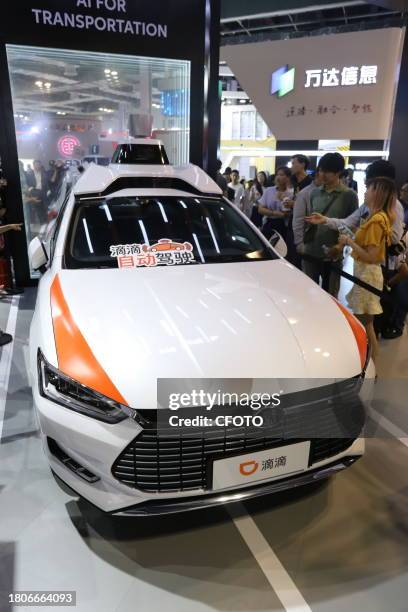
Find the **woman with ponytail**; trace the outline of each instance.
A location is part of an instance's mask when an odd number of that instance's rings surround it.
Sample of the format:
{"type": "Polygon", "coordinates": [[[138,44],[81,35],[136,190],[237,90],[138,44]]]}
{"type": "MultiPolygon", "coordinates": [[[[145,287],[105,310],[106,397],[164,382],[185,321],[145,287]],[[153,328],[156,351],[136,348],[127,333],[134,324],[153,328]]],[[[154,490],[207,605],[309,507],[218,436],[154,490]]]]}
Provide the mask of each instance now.
{"type": "MultiPolygon", "coordinates": [[[[365,202],[369,210],[369,216],[356,232],[354,238],[349,235],[339,235],[339,245],[351,247],[354,260],[354,275],[361,280],[379,290],[383,290],[383,276],[381,264],[385,263],[387,248],[391,244],[392,230],[392,225],[395,219],[395,213],[397,198],[397,193],[394,181],[385,177],[379,177],[368,180],[365,202]]],[[[374,362],[378,354],[378,344],[374,327],[374,316],[382,313],[380,297],[355,284],[346,297],[348,303],[353,312],[365,326],[372,349],[372,354],[374,362]]]]}

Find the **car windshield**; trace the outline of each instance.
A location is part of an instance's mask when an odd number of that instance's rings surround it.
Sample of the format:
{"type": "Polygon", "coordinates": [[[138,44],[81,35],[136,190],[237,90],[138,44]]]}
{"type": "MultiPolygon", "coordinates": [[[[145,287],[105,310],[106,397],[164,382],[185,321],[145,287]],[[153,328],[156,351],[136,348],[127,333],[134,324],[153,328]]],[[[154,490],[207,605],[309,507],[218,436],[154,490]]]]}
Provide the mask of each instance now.
{"type": "Polygon", "coordinates": [[[64,263],[67,268],[114,267],[142,267],[233,262],[246,262],[275,259],[277,255],[267,246],[231,204],[219,198],[193,197],[122,197],[114,196],[103,199],[91,200],[78,203],[72,217],[66,245],[64,263]]]}

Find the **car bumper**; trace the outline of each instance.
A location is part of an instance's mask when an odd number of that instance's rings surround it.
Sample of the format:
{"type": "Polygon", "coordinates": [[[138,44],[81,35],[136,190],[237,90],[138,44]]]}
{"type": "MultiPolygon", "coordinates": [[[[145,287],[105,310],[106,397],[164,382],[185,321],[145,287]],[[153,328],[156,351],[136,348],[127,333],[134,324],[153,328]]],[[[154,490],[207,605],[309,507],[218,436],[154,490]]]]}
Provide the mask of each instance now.
{"type": "Polygon", "coordinates": [[[244,489],[238,489],[232,492],[220,492],[181,499],[150,500],[137,505],[112,512],[112,514],[120,516],[145,516],[177,513],[222,505],[239,501],[245,501],[258,497],[272,494],[307,485],[329,477],[353,465],[362,456],[361,439],[353,445],[354,451],[359,454],[349,454],[329,463],[294,476],[260,484],[244,489]]]}
{"type": "Polygon", "coordinates": [[[306,470],[291,477],[264,481],[260,484],[245,485],[216,492],[207,489],[167,493],[151,493],[127,486],[115,478],[112,473],[112,467],[117,458],[142,430],[138,424],[129,419],[115,425],[105,424],[62,407],[39,395],[38,391],[34,388],[34,401],[40,425],[44,449],[52,469],[58,477],[79,495],[105,512],[124,515],[164,514],[212,506],[271,493],[313,482],[345,469],[364,453],[364,440],[359,438],[348,448],[339,454],[313,464],[306,470]],[[50,446],[50,439],[56,441],[62,454],[59,458],[50,446]],[[92,482],[84,478],[84,470],[95,477],[92,482]],[[72,470],[72,464],[79,466],[83,473],[72,470]],[[63,462],[64,455],[70,458],[71,462],[63,462]]]}

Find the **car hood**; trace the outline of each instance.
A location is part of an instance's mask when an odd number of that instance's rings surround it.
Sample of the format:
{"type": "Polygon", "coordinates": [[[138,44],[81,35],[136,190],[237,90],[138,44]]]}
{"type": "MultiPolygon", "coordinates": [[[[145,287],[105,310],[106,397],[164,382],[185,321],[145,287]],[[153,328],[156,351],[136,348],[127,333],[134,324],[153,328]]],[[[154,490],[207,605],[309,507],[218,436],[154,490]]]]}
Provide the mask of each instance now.
{"type": "Polygon", "coordinates": [[[321,384],[310,379],[328,380],[349,378],[361,372],[359,352],[352,330],[335,301],[303,274],[283,260],[270,261],[136,269],[61,270],[58,274],[61,289],[72,317],[97,361],[128,403],[135,408],[151,408],[157,406],[157,379],[269,379],[279,386],[279,379],[302,379],[308,387],[321,384]]]}

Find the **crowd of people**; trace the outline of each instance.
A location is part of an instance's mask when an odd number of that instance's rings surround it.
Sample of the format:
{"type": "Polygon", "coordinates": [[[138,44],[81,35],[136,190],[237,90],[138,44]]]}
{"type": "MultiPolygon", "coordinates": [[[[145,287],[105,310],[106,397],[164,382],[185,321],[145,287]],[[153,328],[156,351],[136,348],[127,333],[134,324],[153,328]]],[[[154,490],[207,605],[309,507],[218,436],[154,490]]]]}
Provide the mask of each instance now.
{"type": "Polygon", "coordinates": [[[408,310],[408,180],[398,194],[395,178],[397,173],[392,163],[385,160],[378,160],[370,164],[366,171],[366,191],[364,201],[360,204],[352,169],[346,169],[343,156],[338,153],[327,153],[320,159],[316,172],[310,172],[310,161],[305,155],[297,154],[292,157],[290,166],[277,167],[275,176],[268,178],[265,172],[259,172],[251,182],[240,179],[239,171],[228,168],[221,174],[221,161],[216,181],[225,194],[262,232],[268,240],[277,231],[285,240],[288,248],[287,259],[337,299],[345,254],[350,253],[354,261],[353,275],[354,283],[346,298],[349,306],[365,327],[370,341],[374,362],[378,354],[378,337],[393,339],[402,335],[408,310]]]}
{"type": "MultiPolygon", "coordinates": [[[[66,164],[63,160],[49,160],[48,168],[45,167],[41,160],[34,160],[32,166],[25,168],[22,162],[19,162],[20,166],[20,179],[22,188],[23,200],[30,233],[34,235],[41,234],[41,229],[57,214],[67,188],[74,182],[72,174],[66,164]]],[[[81,166],[76,169],[79,176],[84,170],[81,166]]]]}

